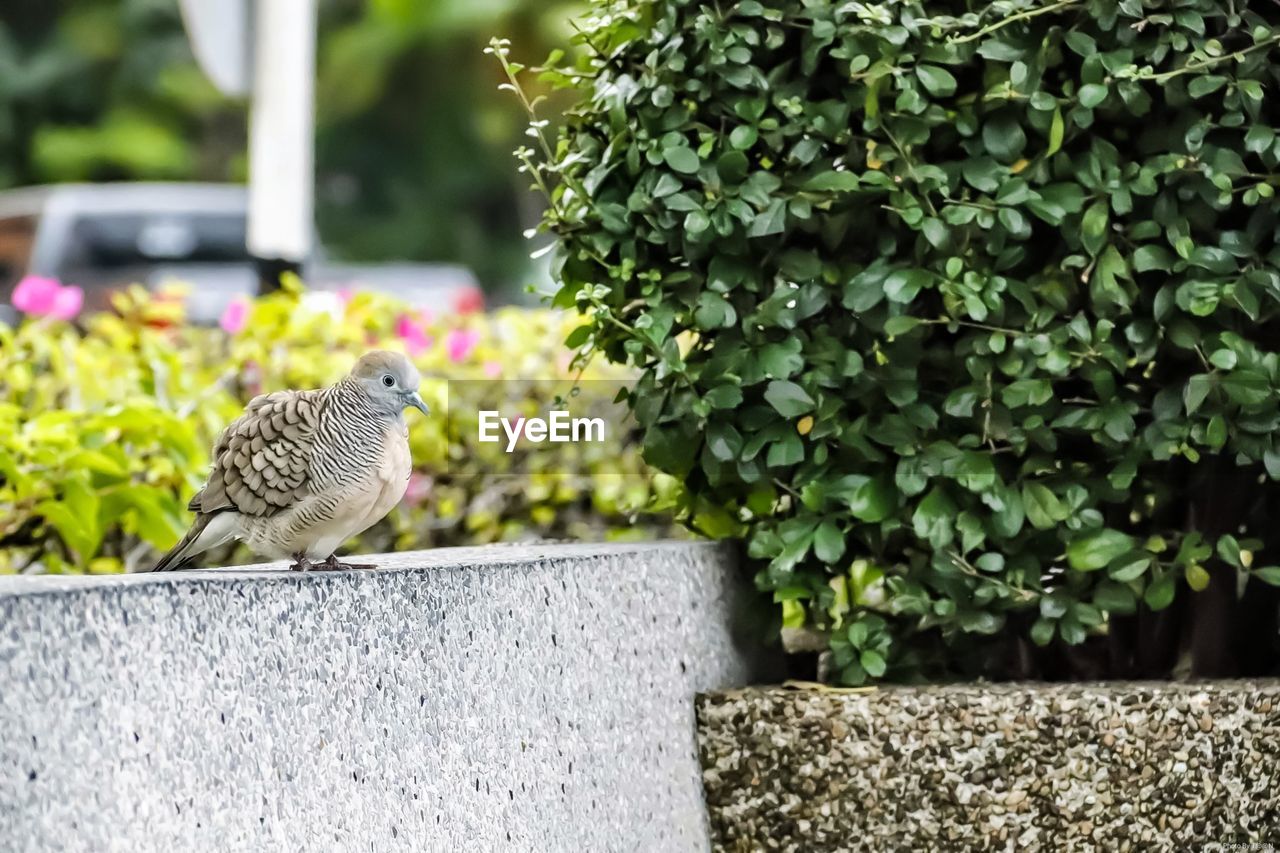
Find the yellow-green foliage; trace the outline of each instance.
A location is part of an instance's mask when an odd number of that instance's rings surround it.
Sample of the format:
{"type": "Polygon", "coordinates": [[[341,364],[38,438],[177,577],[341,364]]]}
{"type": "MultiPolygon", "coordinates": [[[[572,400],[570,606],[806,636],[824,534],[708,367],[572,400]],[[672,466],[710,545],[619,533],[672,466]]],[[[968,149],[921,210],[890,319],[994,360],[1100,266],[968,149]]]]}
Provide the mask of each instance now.
{"type": "MultiPolygon", "coordinates": [[[[297,292],[277,294],[252,303],[244,329],[234,334],[176,324],[172,304],[135,290],[119,301],[119,314],[88,317],[82,330],[45,320],[29,321],[15,330],[0,324],[0,571],[111,572],[144,568],[179,537],[191,519],[184,505],[205,476],[212,440],[254,394],[280,389],[321,387],[342,376],[361,352],[375,348],[405,349],[396,329],[405,308],[380,296],[362,294],[318,308],[297,292]]],[[[671,483],[649,477],[635,453],[565,444],[525,458],[460,440],[462,431],[474,431],[474,418],[408,413],[415,471],[407,501],[350,547],[367,551],[489,542],[527,537],[594,538],[667,533],[667,523],[642,514],[671,483]],[[503,478],[513,463],[535,473],[503,478]]],[[[560,343],[577,322],[571,315],[547,310],[504,309],[425,323],[425,346],[414,357],[425,378],[421,392],[436,414],[447,411],[445,380],[494,378],[563,379],[567,389],[579,372],[560,343]],[[471,334],[474,345],[449,353],[449,334],[471,334]]],[[[549,384],[527,383],[530,408],[547,407],[549,384]]],[[[598,365],[586,367],[582,379],[622,379],[616,368],[598,365]]],[[[234,563],[249,560],[244,551],[224,556],[234,563]]]]}

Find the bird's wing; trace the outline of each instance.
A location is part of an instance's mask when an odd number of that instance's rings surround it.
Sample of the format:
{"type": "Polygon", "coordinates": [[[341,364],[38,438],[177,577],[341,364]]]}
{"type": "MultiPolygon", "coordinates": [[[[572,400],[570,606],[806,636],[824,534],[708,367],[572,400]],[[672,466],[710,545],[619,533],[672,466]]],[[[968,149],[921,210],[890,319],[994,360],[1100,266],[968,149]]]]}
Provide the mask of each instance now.
{"type": "Polygon", "coordinates": [[[210,475],[205,485],[192,499],[188,508],[203,513],[233,510],[249,516],[268,517],[292,506],[310,493],[309,476],[313,442],[323,400],[323,391],[281,391],[255,397],[241,416],[224,430],[215,445],[210,475]]]}

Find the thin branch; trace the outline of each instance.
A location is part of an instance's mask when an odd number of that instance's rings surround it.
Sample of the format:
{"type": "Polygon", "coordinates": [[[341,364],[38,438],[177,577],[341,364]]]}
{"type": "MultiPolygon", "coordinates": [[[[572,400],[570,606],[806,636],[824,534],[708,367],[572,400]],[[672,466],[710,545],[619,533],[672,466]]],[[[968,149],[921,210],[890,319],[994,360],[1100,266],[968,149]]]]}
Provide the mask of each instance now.
{"type": "Polygon", "coordinates": [[[1016,14],[966,36],[949,39],[947,43],[954,44],[967,43],[981,38],[1014,23],[1041,15],[1057,11],[1061,9],[1081,5],[1077,0],[1060,0],[1062,1],[1045,7],[1030,10],[1016,14]]]}
{"type": "Polygon", "coordinates": [[[1239,60],[1249,54],[1275,45],[1280,44],[1280,34],[1256,44],[1248,48],[1190,63],[1178,69],[1157,74],[1146,75],[1140,74],[1132,79],[1155,82],[1162,82],[1171,78],[1201,70],[1231,59],[1239,60]]]}

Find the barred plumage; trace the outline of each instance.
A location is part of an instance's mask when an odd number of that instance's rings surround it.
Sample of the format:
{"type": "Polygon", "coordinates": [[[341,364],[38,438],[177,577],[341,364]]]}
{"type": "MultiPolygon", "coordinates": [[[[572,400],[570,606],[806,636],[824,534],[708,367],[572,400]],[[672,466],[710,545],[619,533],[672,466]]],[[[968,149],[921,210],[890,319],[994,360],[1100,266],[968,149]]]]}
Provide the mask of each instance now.
{"type": "Polygon", "coordinates": [[[381,350],[364,355],[348,376],[330,388],[310,391],[280,391],[254,398],[240,417],[226,428],[215,444],[209,479],[188,505],[198,514],[190,531],[153,570],[177,569],[187,560],[230,539],[241,539],[259,555],[272,558],[293,557],[297,568],[311,568],[311,561],[327,558],[324,568],[344,567],[334,557],[335,549],[382,518],[402,498],[411,468],[403,410],[408,405],[427,411],[417,391],[420,377],[407,357],[381,350]]]}

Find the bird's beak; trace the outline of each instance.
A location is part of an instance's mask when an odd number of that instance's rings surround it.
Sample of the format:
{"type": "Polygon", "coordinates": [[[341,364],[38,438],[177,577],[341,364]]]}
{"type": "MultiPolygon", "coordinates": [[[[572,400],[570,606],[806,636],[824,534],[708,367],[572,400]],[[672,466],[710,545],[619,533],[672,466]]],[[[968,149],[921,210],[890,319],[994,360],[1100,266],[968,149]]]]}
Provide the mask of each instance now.
{"type": "Polygon", "coordinates": [[[418,409],[425,415],[429,415],[430,411],[428,406],[423,400],[418,392],[410,392],[405,395],[405,402],[406,406],[411,406],[418,409]]]}

